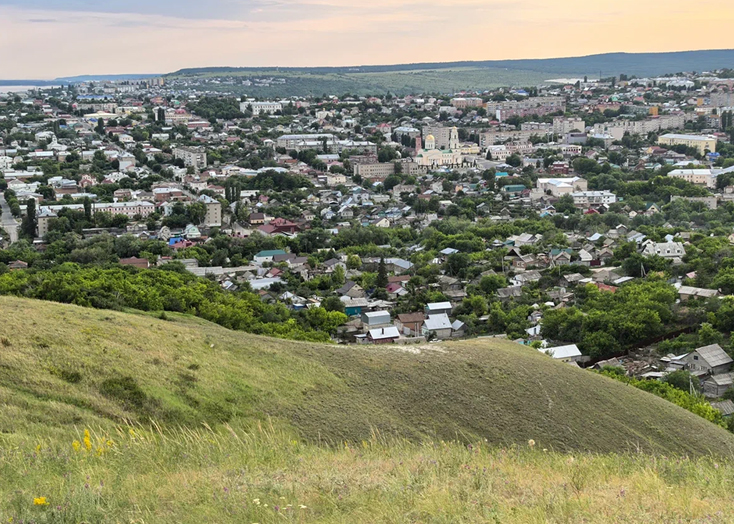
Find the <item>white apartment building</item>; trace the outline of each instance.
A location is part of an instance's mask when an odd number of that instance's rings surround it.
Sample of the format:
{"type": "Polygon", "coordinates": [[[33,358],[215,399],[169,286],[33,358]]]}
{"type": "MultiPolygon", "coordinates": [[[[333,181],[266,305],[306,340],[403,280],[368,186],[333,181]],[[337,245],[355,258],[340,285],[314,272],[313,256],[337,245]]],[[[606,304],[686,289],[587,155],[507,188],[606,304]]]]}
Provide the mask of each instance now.
{"type": "Polygon", "coordinates": [[[617,202],[617,198],[616,195],[608,191],[580,191],[571,193],[571,195],[574,201],[574,205],[581,207],[593,207],[612,204],[617,202]]]}
{"type": "Polygon", "coordinates": [[[553,120],[552,130],[554,134],[565,135],[574,131],[585,132],[586,124],[583,119],[575,117],[570,118],[560,117],[555,117],[553,120]]]}
{"type": "Polygon", "coordinates": [[[200,147],[177,147],[173,150],[174,158],[183,160],[185,166],[199,170],[207,167],[207,157],[205,149],[200,147]]]}
{"type": "Polygon", "coordinates": [[[253,116],[258,116],[263,113],[270,114],[274,114],[279,111],[282,111],[283,107],[281,102],[261,101],[245,101],[240,103],[240,111],[244,113],[247,109],[251,107],[253,116]]]}
{"type": "Polygon", "coordinates": [[[716,175],[709,169],[678,169],[668,173],[668,177],[680,178],[690,183],[698,185],[703,185],[712,189],[716,188],[716,175]]]}
{"type": "Polygon", "coordinates": [[[536,190],[545,193],[550,192],[551,195],[555,197],[560,197],[567,194],[571,194],[575,192],[585,192],[588,188],[588,183],[585,179],[578,177],[560,177],[558,178],[538,178],[536,185],[536,190]]]}

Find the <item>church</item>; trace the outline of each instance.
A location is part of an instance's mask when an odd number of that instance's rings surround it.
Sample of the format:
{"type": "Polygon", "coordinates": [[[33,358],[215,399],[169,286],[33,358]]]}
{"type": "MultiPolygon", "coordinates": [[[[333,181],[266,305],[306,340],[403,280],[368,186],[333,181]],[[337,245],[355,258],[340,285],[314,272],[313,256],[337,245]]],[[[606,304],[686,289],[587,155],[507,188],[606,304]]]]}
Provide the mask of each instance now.
{"type": "Polygon", "coordinates": [[[427,135],[425,143],[425,148],[421,147],[419,136],[416,140],[416,157],[415,162],[419,165],[431,168],[440,167],[457,167],[463,164],[463,157],[459,150],[459,140],[457,127],[453,127],[450,131],[449,140],[449,147],[446,149],[436,149],[436,138],[432,135],[427,135]]]}

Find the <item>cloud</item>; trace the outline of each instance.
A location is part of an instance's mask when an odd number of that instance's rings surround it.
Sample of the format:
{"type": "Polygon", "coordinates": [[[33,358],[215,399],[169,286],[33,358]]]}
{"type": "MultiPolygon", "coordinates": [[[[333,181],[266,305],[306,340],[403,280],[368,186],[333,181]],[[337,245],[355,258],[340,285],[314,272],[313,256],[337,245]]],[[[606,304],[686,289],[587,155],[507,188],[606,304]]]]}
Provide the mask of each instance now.
{"type": "MultiPolygon", "coordinates": [[[[221,65],[244,66],[288,66],[349,65],[568,56],[614,51],[660,51],[686,48],[692,44],[680,37],[691,33],[691,27],[724,26],[734,23],[734,8],[729,0],[705,0],[697,5],[677,0],[554,0],[453,0],[448,8],[444,0],[214,0],[206,2],[187,0],[113,0],[102,2],[87,0],[0,0],[0,47],[3,51],[3,78],[71,76],[77,74],[132,73],[164,73],[187,67],[221,65]]],[[[732,47],[725,30],[709,33],[704,45],[696,41],[696,47],[721,48],[732,47]]]]}

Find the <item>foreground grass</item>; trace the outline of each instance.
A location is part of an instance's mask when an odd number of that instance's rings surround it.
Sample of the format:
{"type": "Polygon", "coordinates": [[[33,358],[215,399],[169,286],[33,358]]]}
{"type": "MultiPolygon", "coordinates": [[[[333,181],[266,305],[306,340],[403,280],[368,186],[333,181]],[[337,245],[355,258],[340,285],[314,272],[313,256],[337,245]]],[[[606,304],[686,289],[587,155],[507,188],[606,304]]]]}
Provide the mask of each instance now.
{"type": "Polygon", "coordinates": [[[2,522],[47,523],[149,523],[277,523],[444,523],[647,522],[734,522],[730,509],[734,500],[734,467],[732,463],[634,455],[558,454],[529,444],[499,450],[482,441],[471,445],[438,441],[413,443],[374,436],[358,444],[329,447],[301,443],[285,432],[262,426],[249,431],[228,426],[218,429],[144,431],[140,427],[92,431],[87,442],[82,430],[63,440],[48,439],[0,449],[0,513],[2,522]]]}
{"type": "Polygon", "coordinates": [[[467,443],[485,439],[492,445],[507,447],[533,439],[549,450],[611,453],[643,451],[663,455],[734,457],[734,436],[723,429],[664,400],[619,382],[554,361],[534,350],[506,341],[491,339],[425,345],[420,348],[336,346],[272,339],[232,331],[191,316],[169,315],[168,322],[146,315],[117,312],[0,296],[0,441],[12,446],[32,438],[64,438],[77,427],[99,427],[110,431],[119,424],[157,422],[166,428],[213,426],[229,423],[251,428],[270,419],[278,428],[289,429],[306,441],[332,444],[368,440],[374,429],[383,435],[411,440],[456,440],[467,443]]]}

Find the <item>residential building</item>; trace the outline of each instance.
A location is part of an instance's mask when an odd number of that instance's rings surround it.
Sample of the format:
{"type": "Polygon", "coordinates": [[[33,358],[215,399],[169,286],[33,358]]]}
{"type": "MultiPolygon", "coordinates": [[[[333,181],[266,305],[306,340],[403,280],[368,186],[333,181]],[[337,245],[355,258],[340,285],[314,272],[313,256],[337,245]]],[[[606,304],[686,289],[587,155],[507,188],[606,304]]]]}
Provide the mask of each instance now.
{"type": "Polygon", "coordinates": [[[222,225],[222,207],[220,202],[207,195],[201,195],[198,200],[198,202],[203,203],[206,208],[206,212],[203,225],[210,227],[218,227],[222,225]]]}
{"type": "Polygon", "coordinates": [[[455,127],[431,126],[425,126],[422,130],[422,135],[426,145],[426,149],[444,149],[455,150],[459,148],[460,143],[458,133],[458,129],[455,127]],[[432,147],[429,148],[429,137],[433,137],[433,142],[432,147]]]}
{"type": "Polygon", "coordinates": [[[180,146],[173,149],[174,158],[183,160],[185,166],[192,167],[196,170],[200,170],[207,167],[207,159],[206,150],[201,147],[190,147],[180,146]]]}
{"type": "Polygon", "coordinates": [[[671,146],[684,145],[688,147],[695,148],[702,155],[707,152],[715,152],[717,139],[715,136],[690,135],[684,134],[666,134],[658,137],[658,144],[662,146],[671,146]]]}
{"type": "Polygon", "coordinates": [[[574,205],[581,207],[596,207],[616,203],[617,199],[616,195],[608,191],[582,191],[578,192],[570,193],[574,201],[574,205]]]}
{"type": "Polygon", "coordinates": [[[539,351],[548,355],[555,359],[565,362],[577,362],[582,359],[582,354],[579,349],[574,343],[570,345],[560,346],[549,348],[539,348],[539,351]]]}

